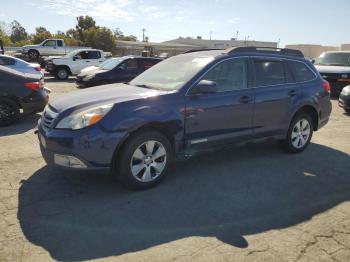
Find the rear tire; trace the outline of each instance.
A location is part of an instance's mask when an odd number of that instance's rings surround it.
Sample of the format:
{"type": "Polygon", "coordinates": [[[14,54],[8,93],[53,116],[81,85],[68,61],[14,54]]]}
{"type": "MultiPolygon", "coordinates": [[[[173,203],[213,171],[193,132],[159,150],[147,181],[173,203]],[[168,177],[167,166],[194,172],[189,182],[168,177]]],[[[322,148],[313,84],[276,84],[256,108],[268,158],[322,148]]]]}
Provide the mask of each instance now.
{"type": "Polygon", "coordinates": [[[0,127],[7,126],[8,126],[12,124],[17,120],[20,113],[20,109],[17,103],[14,101],[10,99],[4,98],[0,98],[0,127]]]}
{"type": "Polygon", "coordinates": [[[64,80],[68,79],[68,78],[70,74],[69,70],[67,68],[63,67],[60,67],[56,69],[54,74],[56,78],[60,80],[64,80]]]}
{"type": "Polygon", "coordinates": [[[116,178],[125,186],[133,189],[140,190],[151,188],[160,182],[165,177],[167,168],[172,158],[172,152],[171,145],[167,138],[162,134],[156,131],[149,130],[149,131],[138,132],[130,137],[122,148],[117,154],[112,164],[113,167],[111,172],[112,176],[116,178]]]}
{"type": "Polygon", "coordinates": [[[312,119],[310,115],[305,113],[300,113],[295,116],[292,121],[288,130],[286,139],[281,141],[281,143],[286,151],[292,153],[298,153],[304,151],[310,143],[313,133],[314,128],[312,119]]]}

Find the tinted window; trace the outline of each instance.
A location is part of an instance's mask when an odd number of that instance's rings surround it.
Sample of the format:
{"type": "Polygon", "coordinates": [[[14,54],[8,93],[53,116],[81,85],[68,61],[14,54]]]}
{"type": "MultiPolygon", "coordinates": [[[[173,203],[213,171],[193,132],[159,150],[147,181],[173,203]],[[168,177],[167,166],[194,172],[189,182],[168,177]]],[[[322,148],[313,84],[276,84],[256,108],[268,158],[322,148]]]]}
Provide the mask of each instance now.
{"type": "Polygon", "coordinates": [[[268,60],[264,60],[256,59],[255,61],[254,59],[254,64],[256,79],[256,86],[263,86],[274,85],[283,84],[285,83],[284,66],[283,62],[279,61],[268,60]]]}
{"type": "Polygon", "coordinates": [[[220,63],[210,70],[201,80],[207,80],[214,81],[218,84],[218,88],[220,92],[242,89],[247,87],[247,64],[246,59],[232,59],[220,63]]]}
{"type": "Polygon", "coordinates": [[[87,56],[88,58],[86,59],[99,59],[101,56],[99,51],[89,51],[87,52],[87,56]]]}
{"type": "Polygon", "coordinates": [[[100,58],[100,52],[96,51],[83,51],[79,53],[76,55],[81,57],[81,59],[96,59],[100,58]]]}
{"type": "Polygon", "coordinates": [[[142,68],[145,70],[149,69],[151,67],[159,62],[158,60],[141,60],[142,68]]]}
{"type": "Polygon", "coordinates": [[[129,70],[133,70],[137,69],[138,65],[138,63],[137,59],[129,59],[127,60],[120,65],[120,68],[123,69],[129,70]]]}
{"type": "Polygon", "coordinates": [[[56,41],[54,40],[49,40],[43,45],[46,46],[56,46],[56,41]]]}
{"type": "Polygon", "coordinates": [[[15,65],[15,60],[7,57],[0,57],[0,65],[5,65],[3,66],[10,65],[15,65]]]}
{"type": "Polygon", "coordinates": [[[291,70],[296,81],[297,82],[303,82],[312,80],[315,78],[315,74],[303,63],[294,61],[288,61],[289,66],[291,70]]]}
{"type": "Polygon", "coordinates": [[[62,40],[58,40],[57,42],[57,46],[62,47],[63,45],[63,41],[62,40]]]}

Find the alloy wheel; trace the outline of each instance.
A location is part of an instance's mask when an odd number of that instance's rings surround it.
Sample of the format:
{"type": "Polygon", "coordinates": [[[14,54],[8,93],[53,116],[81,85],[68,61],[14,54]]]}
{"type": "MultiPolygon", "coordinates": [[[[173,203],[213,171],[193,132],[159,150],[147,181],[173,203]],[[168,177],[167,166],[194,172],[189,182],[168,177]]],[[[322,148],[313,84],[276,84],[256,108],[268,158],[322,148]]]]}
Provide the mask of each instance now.
{"type": "Polygon", "coordinates": [[[140,145],[134,152],[131,159],[130,166],[132,175],[140,182],[149,182],[153,181],[161,175],[164,170],[166,166],[167,157],[167,153],[165,148],[159,141],[150,140],[140,145]]]}
{"type": "Polygon", "coordinates": [[[295,125],[292,131],[291,138],[292,145],[296,148],[299,149],[305,146],[307,143],[309,139],[311,131],[311,127],[309,121],[306,119],[300,119],[295,125]]]}

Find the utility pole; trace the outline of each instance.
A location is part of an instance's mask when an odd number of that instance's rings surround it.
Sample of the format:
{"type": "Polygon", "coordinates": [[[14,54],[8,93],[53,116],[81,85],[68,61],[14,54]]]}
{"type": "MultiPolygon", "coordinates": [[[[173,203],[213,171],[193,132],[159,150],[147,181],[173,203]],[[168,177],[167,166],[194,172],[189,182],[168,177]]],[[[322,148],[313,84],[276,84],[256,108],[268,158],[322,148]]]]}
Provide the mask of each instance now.
{"type": "Polygon", "coordinates": [[[239,32],[237,29],[236,34],[236,40],[238,40],[238,36],[239,32]]]}
{"type": "Polygon", "coordinates": [[[145,42],[145,33],[146,29],[144,28],[140,30],[142,31],[142,33],[143,37],[142,35],[143,39],[143,42],[145,42]]]}
{"type": "Polygon", "coordinates": [[[210,41],[212,38],[212,31],[210,31],[210,41]]]}

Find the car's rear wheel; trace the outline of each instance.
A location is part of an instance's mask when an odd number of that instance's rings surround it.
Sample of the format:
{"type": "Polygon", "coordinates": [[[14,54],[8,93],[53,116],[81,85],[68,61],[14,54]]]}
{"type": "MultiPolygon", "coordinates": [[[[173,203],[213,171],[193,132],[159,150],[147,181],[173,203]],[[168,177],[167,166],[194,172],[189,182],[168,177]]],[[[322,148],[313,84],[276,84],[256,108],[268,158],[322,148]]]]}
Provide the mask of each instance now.
{"type": "Polygon", "coordinates": [[[68,78],[70,73],[68,69],[64,67],[60,67],[55,70],[55,74],[54,74],[57,79],[62,80],[66,80],[68,78]]]}
{"type": "Polygon", "coordinates": [[[10,99],[2,98],[0,98],[0,126],[7,126],[13,124],[17,119],[20,113],[20,109],[16,102],[10,99]]]}
{"type": "Polygon", "coordinates": [[[286,139],[282,142],[285,148],[288,152],[295,153],[301,152],[306,149],[310,142],[312,137],[314,128],[312,119],[309,114],[303,113],[299,113],[301,114],[296,115],[292,121],[289,128],[286,139]]]}
{"type": "Polygon", "coordinates": [[[116,177],[123,185],[136,189],[147,189],[159,183],[165,176],[168,165],[172,158],[172,154],[171,145],[166,137],[157,131],[145,131],[131,136],[116,157],[113,164],[112,175],[116,177]]]}

